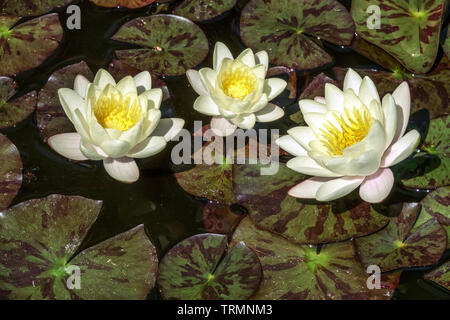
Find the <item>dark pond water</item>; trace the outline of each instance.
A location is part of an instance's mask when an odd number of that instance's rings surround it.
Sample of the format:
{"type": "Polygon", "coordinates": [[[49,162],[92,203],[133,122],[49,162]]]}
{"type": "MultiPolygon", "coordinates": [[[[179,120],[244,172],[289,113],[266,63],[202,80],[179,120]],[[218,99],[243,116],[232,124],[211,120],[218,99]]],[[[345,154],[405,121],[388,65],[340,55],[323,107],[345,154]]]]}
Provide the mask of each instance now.
{"type": "MultiPolygon", "coordinates": [[[[182,168],[173,168],[170,162],[170,147],[155,157],[137,162],[141,170],[141,178],[136,184],[126,185],[112,180],[106,173],[101,163],[93,163],[73,164],[56,154],[42,141],[33,116],[14,128],[3,131],[16,145],[20,151],[24,165],[24,181],[23,186],[13,205],[30,199],[44,197],[50,194],[79,195],[89,198],[103,200],[104,204],[100,217],[91,230],[81,250],[140,224],[145,224],[147,233],[157,248],[160,257],[175,244],[192,235],[205,232],[202,221],[202,202],[193,198],[181,189],[173,176],[173,171],[182,168]]],[[[114,50],[119,45],[108,40],[123,23],[139,16],[144,16],[154,12],[155,7],[147,8],[135,11],[101,9],[83,1],[80,5],[82,9],[82,29],[77,31],[65,30],[65,36],[59,51],[39,68],[18,77],[18,81],[23,92],[40,89],[46,82],[50,74],[64,66],[84,59],[95,73],[99,67],[107,67],[114,55],[114,50]]],[[[194,111],[192,106],[197,94],[190,88],[185,77],[165,78],[173,99],[164,106],[164,116],[177,116],[185,119],[188,129],[193,129],[193,120],[203,120],[206,124],[209,119],[194,111]]],[[[395,295],[395,299],[450,299],[450,295],[442,290],[422,280],[425,269],[403,272],[401,284],[395,295]]],[[[201,25],[208,37],[211,47],[219,40],[227,44],[235,55],[244,49],[238,35],[239,12],[236,8],[232,13],[213,22],[201,25]]],[[[332,51],[336,59],[336,64],[343,67],[374,66],[374,64],[348,49],[327,46],[327,50],[332,51]]],[[[391,202],[419,200],[425,195],[396,190],[391,202]]],[[[298,110],[297,101],[288,99],[286,94],[276,101],[292,113],[298,110]]],[[[269,126],[281,128],[281,134],[294,125],[287,118],[269,126]]],[[[311,77],[319,72],[299,75],[299,93],[303,89],[307,76],[311,77]]],[[[150,294],[149,299],[160,299],[156,289],[150,294]]],[[[63,22],[67,19],[65,12],[60,9],[60,17],[63,22]]],[[[203,64],[212,65],[212,49],[211,54],[203,64]]],[[[331,67],[321,70],[332,75],[331,67]]],[[[448,259],[449,255],[448,249],[443,259],[448,259]]]]}

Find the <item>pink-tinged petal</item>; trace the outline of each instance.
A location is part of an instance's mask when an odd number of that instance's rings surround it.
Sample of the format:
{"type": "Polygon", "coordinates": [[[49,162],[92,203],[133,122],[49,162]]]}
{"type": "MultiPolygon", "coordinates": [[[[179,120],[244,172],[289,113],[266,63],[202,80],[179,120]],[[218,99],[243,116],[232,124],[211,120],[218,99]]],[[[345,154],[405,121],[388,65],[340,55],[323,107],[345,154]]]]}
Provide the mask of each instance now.
{"type": "Polygon", "coordinates": [[[361,198],[365,201],[371,203],[379,203],[386,199],[390,193],[392,189],[394,182],[394,176],[391,170],[387,168],[383,168],[385,169],[380,169],[374,174],[366,177],[360,187],[359,193],[361,198]]]}
{"type": "Polygon", "coordinates": [[[224,137],[232,135],[236,131],[237,127],[238,126],[234,124],[225,118],[221,117],[213,117],[211,121],[211,129],[215,135],[224,137]]]}
{"type": "Polygon", "coordinates": [[[316,194],[319,188],[326,182],[330,181],[330,179],[317,177],[315,177],[304,181],[298,184],[289,190],[288,194],[293,197],[297,198],[308,199],[312,199],[316,198],[316,194]]]}
{"type": "Polygon", "coordinates": [[[110,176],[116,180],[125,183],[132,183],[136,182],[139,178],[140,172],[135,160],[125,157],[123,158],[115,159],[109,158],[104,160],[104,165],[105,169],[110,176]]]}
{"type": "Polygon", "coordinates": [[[339,178],[323,183],[318,189],[316,195],[316,199],[319,201],[332,201],[340,198],[345,196],[349,194],[359,186],[360,186],[364,179],[364,177],[360,176],[350,177],[345,177],[339,178]]]}
{"type": "Polygon", "coordinates": [[[416,149],[420,141],[420,136],[419,132],[415,130],[411,130],[405,135],[386,150],[381,160],[381,167],[385,168],[393,166],[399,163],[409,157],[416,149]]]}
{"type": "Polygon", "coordinates": [[[314,100],[315,101],[322,104],[326,104],[326,101],[325,97],[315,97],[314,100]]]}
{"type": "Polygon", "coordinates": [[[60,134],[53,136],[48,139],[48,143],[51,148],[56,152],[62,156],[71,160],[80,161],[84,161],[89,159],[82,153],[80,149],[81,141],[81,136],[77,133],[63,133],[65,134],[60,134]]]}
{"type": "Polygon", "coordinates": [[[401,138],[404,134],[406,130],[408,124],[410,113],[411,99],[409,86],[407,82],[402,82],[395,90],[392,95],[394,99],[397,106],[399,106],[397,121],[398,120],[397,126],[397,130],[395,135],[393,141],[394,142],[401,138]]]}

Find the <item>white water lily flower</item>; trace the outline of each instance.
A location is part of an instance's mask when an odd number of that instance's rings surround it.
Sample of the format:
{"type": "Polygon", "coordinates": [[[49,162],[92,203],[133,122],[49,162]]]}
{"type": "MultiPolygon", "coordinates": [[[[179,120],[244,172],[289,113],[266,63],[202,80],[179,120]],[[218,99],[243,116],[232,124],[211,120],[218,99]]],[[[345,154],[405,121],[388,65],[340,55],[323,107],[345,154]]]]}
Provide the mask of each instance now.
{"type": "Polygon", "coordinates": [[[253,54],[252,49],[246,49],[235,60],[228,47],[219,41],[214,48],[213,68],[204,68],[199,71],[193,70],[187,70],[187,77],[194,90],[200,95],[194,103],[194,109],[200,113],[214,117],[211,123],[211,128],[217,135],[226,136],[232,134],[237,128],[248,129],[253,128],[256,122],[269,122],[274,121],[284,116],[284,110],[269,102],[282,93],[287,85],[286,81],[278,78],[266,79],[269,63],[268,53],[264,51],[253,54]]]}
{"type": "Polygon", "coordinates": [[[353,70],[349,68],[344,81],[344,91],[331,84],[325,86],[325,98],[318,98],[314,100],[301,100],[299,103],[301,111],[308,126],[291,128],[286,136],[282,137],[276,142],[279,146],[297,157],[288,162],[287,166],[293,170],[314,177],[299,184],[288,191],[291,196],[299,198],[314,198],[320,201],[331,201],[347,195],[360,186],[359,193],[364,202],[379,203],[389,195],[394,183],[394,176],[389,168],[409,157],[416,148],[420,140],[420,134],[414,129],[404,135],[410,115],[410,92],[408,84],[404,81],[392,94],[387,94],[381,102],[376,86],[369,77],[362,78],[353,70]]]}
{"type": "Polygon", "coordinates": [[[102,68],[97,74],[92,84],[85,77],[78,75],[75,80],[74,89],[63,88],[58,91],[60,101],[67,116],[73,124],[77,132],[61,134],[49,138],[48,144],[59,154],[69,159],[78,161],[89,160],[103,160],[105,168],[109,175],[115,179],[127,183],[133,183],[139,179],[139,170],[133,158],[146,158],[154,155],[162,151],[168,142],[178,134],[184,125],[184,120],[175,118],[167,119],[161,119],[160,107],[163,95],[162,90],[158,88],[151,89],[152,81],[150,72],[143,72],[134,77],[129,76],[116,83],[112,76],[102,68]]]}

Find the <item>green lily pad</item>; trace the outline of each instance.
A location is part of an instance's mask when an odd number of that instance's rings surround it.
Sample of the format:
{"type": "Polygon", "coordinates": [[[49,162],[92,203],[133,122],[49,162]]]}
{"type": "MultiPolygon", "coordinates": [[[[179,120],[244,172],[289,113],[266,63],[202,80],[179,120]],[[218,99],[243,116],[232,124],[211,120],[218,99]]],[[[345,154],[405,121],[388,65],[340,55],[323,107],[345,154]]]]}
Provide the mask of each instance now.
{"type": "MultiPolygon", "coordinates": [[[[325,87],[326,83],[330,83],[335,85],[339,85],[336,81],[327,76],[323,73],[318,74],[306,87],[300,96],[300,100],[305,99],[313,99],[316,97],[325,97],[325,87]]],[[[290,116],[290,119],[299,125],[305,125],[302,112],[298,110],[298,112],[290,116]]]]}
{"type": "Polygon", "coordinates": [[[316,244],[341,241],[370,234],[379,230],[388,224],[389,219],[375,210],[370,204],[348,197],[330,204],[313,204],[301,201],[288,195],[289,189],[306,179],[304,176],[293,171],[281,164],[278,173],[272,176],[261,176],[259,167],[254,165],[236,166],[233,177],[237,201],[248,210],[253,221],[260,228],[280,235],[294,243],[305,244],[316,244]]]}
{"type": "Polygon", "coordinates": [[[22,17],[27,16],[38,16],[46,13],[56,8],[65,6],[73,0],[28,0],[24,1],[8,0],[2,0],[0,7],[0,12],[2,15],[6,15],[22,17]]]}
{"type": "Polygon", "coordinates": [[[74,126],[67,117],[60,103],[58,96],[58,89],[63,88],[73,88],[76,76],[80,74],[92,81],[94,77],[87,64],[83,60],[81,62],[67,66],[53,73],[49,78],[47,84],[43,87],[39,93],[36,116],[37,124],[41,134],[45,141],[52,136],[63,133],[75,132],[74,126]]]}
{"type": "MultiPolygon", "coordinates": [[[[411,178],[402,180],[403,185],[410,188],[431,189],[435,189],[442,186],[446,186],[450,184],[450,129],[450,116],[445,116],[431,120],[426,138],[421,147],[422,150],[426,151],[429,154],[414,159],[422,163],[419,167],[425,173],[411,178]],[[426,168],[428,165],[432,165],[431,169],[426,168]],[[429,157],[430,154],[432,158],[429,157]]],[[[416,170],[419,168],[411,167],[416,170]]]]}
{"type": "Polygon", "coordinates": [[[140,8],[146,6],[147,6],[156,1],[157,0],[89,0],[93,3],[98,6],[113,8],[118,7],[124,7],[132,9],[140,8]]]}
{"type": "Polygon", "coordinates": [[[388,226],[384,229],[371,235],[354,240],[361,261],[365,266],[376,265],[384,272],[396,269],[411,267],[420,267],[432,265],[438,262],[445,250],[447,242],[446,233],[436,218],[431,219],[416,230],[412,231],[419,209],[418,204],[404,204],[403,210],[398,217],[391,218],[388,226]]]}
{"type": "Polygon", "coordinates": [[[447,27],[447,30],[445,40],[443,44],[443,49],[447,57],[450,59],[450,23],[447,27]]]}
{"type": "Polygon", "coordinates": [[[53,53],[59,45],[63,35],[63,30],[59,20],[58,14],[49,14],[25,22],[14,27],[20,18],[5,16],[0,16],[0,75],[11,76],[37,67],[53,53]]]}
{"type": "Polygon", "coordinates": [[[250,298],[259,286],[262,272],[260,263],[255,253],[247,247],[244,243],[240,243],[235,246],[222,258],[227,248],[227,237],[219,234],[204,234],[194,236],[183,241],[170,250],[161,261],[158,279],[158,285],[164,299],[191,300],[242,300],[250,298]]]}
{"type": "Polygon", "coordinates": [[[174,10],[174,14],[185,17],[193,21],[204,21],[212,19],[228,11],[232,10],[238,0],[185,0],[177,6],[174,10]]]}
{"type": "Polygon", "coordinates": [[[370,290],[366,284],[369,276],[358,261],[352,241],[348,241],[325,245],[320,249],[316,246],[295,244],[279,236],[257,228],[249,218],[245,218],[236,230],[233,236],[232,243],[245,242],[259,257],[263,270],[263,279],[258,290],[252,299],[263,300],[295,299],[306,300],[331,299],[335,300],[344,299],[390,299],[398,281],[400,274],[392,274],[382,279],[381,288],[370,290]]]}
{"type": "Polygon", "coordinates": [[[450,261],[448,261],[442,265],[434,270],[426,274],[425,274],[424,278],[437,284],[448,290],[450,290],[450,261]]]}
{"type": "Polygon", "coordinates": [[[18,193],[22,183],[22,163],[19,151],[11,141],[4,135],[0,134],[0,210],[6,209],[18,193]]]}
{"type": "Polygon", "coordinates": [[[136,228],[85,250],[73,257],[99,213],[102,202],[74,196],[52,195],[46,198],[27,201],[2,212],[0,224],[0,299],[144,299],[153,287],[157,265],[156,250],[147,237],[142,226],[136,228]],[[77,285],[74,279],[77,273],[69,269],[78,267],[80,272],[79,288],[69,289],[68,283],[77,285]]]}
{"type": "Polygon", "coordinates": [[[343,5],[334,0],[250,0],[243,10],[240,23],[240,29],[241,37],[245,45],[257,51],[264,50],[268,52],[271,63],[301,70],[312,69],[331,63],[333,59],[323,48],[319,39],[325,40],[338,45],[349,45],[353,37],[355,28],[352,18],[343,5]]]}
{"type": "Polygon", "coordinates": [[[139,49],[117,50],[116,54],[118,58],[127,64],[140,70],[148,70],[152,73],[169,76],[182,75],[189,69],[194,67],[203,61],[206,57],[209,51],[208,41],[203,31],[191,21],[185,18],[173,15],[153,15],[155,16],[142,17],[135,19],[125,24],[111,39],[140,47],[139,49]]]}
{"type": "Polygon", "coordinates": [[[206,199],[229,205],[235,203],[235,199],[232,188],[233,187],[232,180],[232,165],[224,164],[226,165],[216,165],[218,164],[211,165],[201,164],[190,170],[175,174],[178,184],[188,193],[197,197],[206,199]]]}
{"type": "Polygon", "coordinates": [[[209,202],[204,207],[202,217],[204,226],[206,231],[212,233],[225,234],[229,234],[237,224],[242,218],[242,215],[237,214],[232,210],[230,206],[209,202]]]}
{"type": "Polygon", "coordinates": [[[389,53],[402,63],[409,71],[420,73],[426,73],[432,68],[438,52],[440,31],[443,17],[445,0],[429,0],[419,1],[399,2],[391,1],[387,3],[381,0],[354,0],[352,3],[351,13],[356,25],[357,32],[366,40],[380,47],[389,53]],[[369,28],[368,23],[371,19],[372,13],[367,12],[368,6],[378,6],[380,9],[381,19],[380,28],[369,28]]]}
{"type": "Polygon", "coordinates": [[[450,248],[450,187],[442,187],[430,193],[421,201],[422,207],[418,218],[412,230],[413,231],[417,230],[418,228],[431,219],[436,218],[442,226],[447,234],[447,248],[450,248]]]}
{"type": "Polygon", "coordinates": [[[23,96],[13,100],[10,99],[15,95],[16,91],[15,90],[16,84],[13,79],[6,77],[0,77],[0,128],[7,128],[13,126],[22,121],[32,114],[36,107],[37,99],[37,95],[34,91],[24,95],[23,96]]]}

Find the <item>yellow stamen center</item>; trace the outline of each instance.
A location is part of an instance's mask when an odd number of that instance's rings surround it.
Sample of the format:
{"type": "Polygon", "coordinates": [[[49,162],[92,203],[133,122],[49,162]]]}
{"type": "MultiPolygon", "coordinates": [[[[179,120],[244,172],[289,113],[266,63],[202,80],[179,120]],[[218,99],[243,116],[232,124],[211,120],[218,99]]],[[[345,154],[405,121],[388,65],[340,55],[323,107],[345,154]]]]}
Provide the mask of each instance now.
{"type": "Polygon", "coordinates": [[[221,88],[226,95],[233,98],[242,100],[248,95],[254,92],[257,88],[257,79],[254,73],[248,66],[241,63],[234,63],[232,66],[220,74],[219,79],[219,83],[221,88]]]}
{"type": "Polygon", "coordinates": [[[335,113],[334,117],[340,127],[336,126],[334,122],[329,121],[324,124],[324,128],[320,128],[321,134],[320,140],[327,149],[330,156],[331,155],[342,155],[344,149],[362,141],[368,134],[372,124],[373,119],[368,108],[364,106],[360,108],[353,107],[353,109],[345,108],[343,113],[335,113]]]}
{"type": "Polygon", "coordinates": [[[106,88],[97,101],[94,107],[94,113],[100,125],[102,125],[105,129],[108,128],[115,129],[122,132],[130,129],[136,125],[143,117],[143,113],[139,99],[135,95],[135,97],[128,95],[124,96],[118,91],[106,88]]]}

